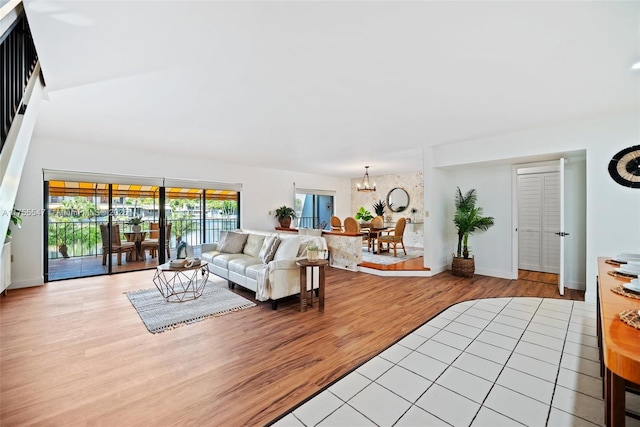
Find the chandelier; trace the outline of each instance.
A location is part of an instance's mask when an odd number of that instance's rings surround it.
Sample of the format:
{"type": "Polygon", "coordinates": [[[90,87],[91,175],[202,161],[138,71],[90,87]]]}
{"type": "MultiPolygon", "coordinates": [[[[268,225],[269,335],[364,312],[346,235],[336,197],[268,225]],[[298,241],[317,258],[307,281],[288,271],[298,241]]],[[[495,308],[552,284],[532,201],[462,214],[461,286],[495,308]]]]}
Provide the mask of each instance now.
{"type": "Polygon", "coordinates": [[[357,190],[360,191],[364,191],[371,192],[376,191],[376,184],[370,185],[370,180],[369,176],[368,171],[369,166],[365,166],[365,173],[363,177],[362,182],[357,184],[357,190]]]}

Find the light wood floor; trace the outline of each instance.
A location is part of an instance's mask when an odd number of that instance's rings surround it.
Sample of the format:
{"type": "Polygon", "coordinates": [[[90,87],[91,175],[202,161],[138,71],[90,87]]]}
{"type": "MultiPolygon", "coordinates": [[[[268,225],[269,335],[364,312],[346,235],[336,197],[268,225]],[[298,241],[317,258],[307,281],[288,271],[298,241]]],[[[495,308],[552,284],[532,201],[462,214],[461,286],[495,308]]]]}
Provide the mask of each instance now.
{"type": "MultiPolygon", "coordinates": [[[[320,313],[315,309],[300,314],[296,297],[281,301],[278,311],[272,311],[269,303],[158,334],[148,332],[123,292],[150,287],[153,272],[147,271],[55,282],[39,287],[12,291],[0,299],[0,426],[32,424],[73,426],[78,425],[198,425],[237,426],[265,424],[366,361],[450,305],[463,300],[504,296],[558,297],[556,286],[529,281],[516,281],[478,276],[466,279],[443,273],[431,278],[388,278],[328,268],[325,313],[320,313]]],[[[568,290],[564,298],[583,300],[583,292],[568,290]]],[[[251,293],[235,289],[239,293],[251,299],[251,293]]]]}

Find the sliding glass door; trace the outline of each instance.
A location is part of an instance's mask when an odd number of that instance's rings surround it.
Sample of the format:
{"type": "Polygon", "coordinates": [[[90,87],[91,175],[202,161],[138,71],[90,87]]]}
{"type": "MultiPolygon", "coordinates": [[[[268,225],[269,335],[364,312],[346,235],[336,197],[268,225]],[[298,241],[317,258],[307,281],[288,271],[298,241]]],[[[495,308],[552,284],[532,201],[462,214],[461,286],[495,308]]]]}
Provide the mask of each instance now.
{"type": "MultiPolygon", "coordinates": [[[[221,231],[240,228],[240,186],[223,189],[210,188],[216,184],[197,182],[198,187],[177,186],[175,180],[165,187],[163,180],[154,179],[161,185],[154,185],[153,178],[148,178],[146,183],[136,184],[127,183],[127,177],[115,176],[109,178],[117,183],[48,179],[45,173],[44,189],[46,214],[45,253],[44,269],[46,282],[57,280],[154,268],[158,265],[175,257],[177,247],[185,242],[197,254],[202,243],[218,241],[221,231]]],[[[50,173],[54,178],[65,173],[50,173]]]]}

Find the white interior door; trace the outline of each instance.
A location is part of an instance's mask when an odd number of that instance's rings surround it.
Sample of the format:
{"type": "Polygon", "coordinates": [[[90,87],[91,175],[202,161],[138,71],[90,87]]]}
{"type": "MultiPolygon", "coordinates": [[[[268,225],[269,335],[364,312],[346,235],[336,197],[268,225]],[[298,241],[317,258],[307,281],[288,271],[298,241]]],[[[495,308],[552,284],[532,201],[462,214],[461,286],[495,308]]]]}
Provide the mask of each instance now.
{"type": "Polygon", "coordinates": [[[542,187],[543,182],[541,174],[527,174],[518,176],[518,217],[519,226],[518,255],[519,255],[518,268],[531,271],[542,271],[542,187]]]}
{"type": "Polygon", "coordinates": [[[534,271],[559,274],[560,264],[560,239],[559,235],[560,225],[560,179],[558,170],[540,169],[536,168],[525,171],[518,175],[518,222],[519,226],[518,253],[518,265],[520,269],[534,271]]]}

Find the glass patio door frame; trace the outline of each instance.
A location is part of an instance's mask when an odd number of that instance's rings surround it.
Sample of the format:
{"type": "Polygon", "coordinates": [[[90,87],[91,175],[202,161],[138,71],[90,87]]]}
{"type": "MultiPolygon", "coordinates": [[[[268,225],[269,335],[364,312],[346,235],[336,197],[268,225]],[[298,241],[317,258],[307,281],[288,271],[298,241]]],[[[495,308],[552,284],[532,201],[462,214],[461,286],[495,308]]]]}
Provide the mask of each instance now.
{"type": "MultiPolygon", "coordinates": [[[[115,222],[117,212],[113,197],[142,197],[147,193],[152,194],[154,202],[154,221],[156,211],[155,204],[158,199],[158,255],[157,262],[161,264],[167,261],[167,248],[165,244],[172,237],[166,235],[166,226],[171,219],[167,217],[167,201],[175,192],[170,191],[173,186],[199,193],[201,215],[197,219],[201,231],[197,239],[199,244],[215,240],[215,219],[211,223],[212,229],[208,230],[207,200],[230,200],[235,201],[233,208],[235,217],[220,222],[221,226],[230,229],[240,228],[240,205],[242,185],[204,181],[180,180],[164,178],[121,175],[112,175],[67,171],[43,170],[43,204],[45,211],[43,218],[43,231],[44,237],[43,258],[44,276],[45,282],[50,282],[49,241],[50,199],[51,191],[50,182],[56,181],[56,187],[63,197],[77,195],[85,197],[93,190],[93,202],[98,213],[95,217],[94,228],[97,224],[100,213],[99,196],[108,198],[106,217],[109,239],[107,251],[111,254],[111,227],[115,222]],[[75,190],[70,190],[67,195],[64,186],[70,183],[75,190]]],[[[107,269],[103,273],[72,276],[76,278],[98,275],[119,273],[121,271],[113,271],[113,257],[108,255],[107,269]]],[[[153,268],[153,266],[146,265],[139,269],[153,268]]],[[[97,242],[94,256],[98,256],[97,242]]]]}

